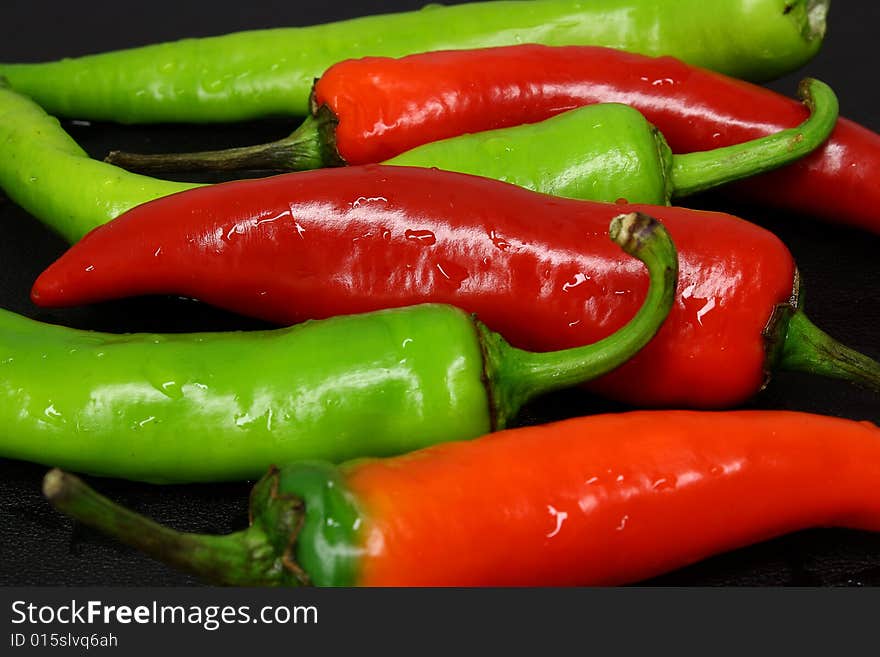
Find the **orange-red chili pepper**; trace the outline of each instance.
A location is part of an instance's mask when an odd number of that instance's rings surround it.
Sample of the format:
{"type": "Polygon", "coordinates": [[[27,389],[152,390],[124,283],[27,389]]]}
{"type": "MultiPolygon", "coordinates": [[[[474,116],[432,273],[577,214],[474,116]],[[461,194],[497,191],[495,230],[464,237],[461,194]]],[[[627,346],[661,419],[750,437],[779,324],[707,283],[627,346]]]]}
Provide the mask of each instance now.
{"type": "Polygon", "coordinates": [[[176,566],[230,584],[379,586],[608,585],[639,581],[726,551],[804,528],[830,526],[880,531],[880,429],[871,423],[790,412],[640,412],[575,419],[544,426],[505,431],[469,442],[447,443],[390,459],[361,461],[337,468],[311,463],[273,470],[256,485],[251,498],[251,528],[224,537],[178,534],[113,505],[70,476],[53,470],[43,488],[56,507],[176,566]]]}

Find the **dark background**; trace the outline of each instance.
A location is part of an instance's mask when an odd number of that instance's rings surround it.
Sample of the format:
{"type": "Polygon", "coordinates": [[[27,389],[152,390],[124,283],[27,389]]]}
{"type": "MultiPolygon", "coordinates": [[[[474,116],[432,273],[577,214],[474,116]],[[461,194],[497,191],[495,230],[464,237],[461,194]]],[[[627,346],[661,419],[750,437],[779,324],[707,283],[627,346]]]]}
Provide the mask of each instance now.
{"type": "MultiPolygon", "coordinates": [[[[307,3],[232,0],[192,2],[164,0],[137,2],[5,2],[0,25],[0,61],[39,61],[192,36],[205,36],[246,29],[317,23],[371,13],[415,8],[424,3],[412,1],[307,3]]],[[[59,515],[40,496],[40,483],[46,467],[0,459],[0,585],[157,585],[188,584],[194,581],[59,515]]],[[[707,194],[689,204],[720,209],[744,216],[774,231],[789,245],[802,271],[807,291],[807,309],[812,319],[838,339],[874,357],[880,357],[880,289],[877,264],[879,237],[797,216],[744,205],[707,194]]],[[[29,302],[28,291],[35,277],[65,250],[65,243],[0,194],[0,306],[48,322],[106,331],[185,331],[259,327],[258,323],[185,300],[162,298],[140,299],[61,311],[39,310],[29,302]]],[[[880,585],[880,534],[825,529],[803,532],[718,557],[650,582],[669,585],[880,585]]],[[[834,0],[825,48],[806,68],[770,86],[791,96],[803,72],[830,83],[840,96],[842,114],[875,130],[880,129],[873,36],[880,25],[880,6],[834,0]]],[[[202,532],[228,532],[246,526],[247,483],[229,485],[155,486],[94,478],[90,481],[109,496],[178,529],[202,532]]],[[[133,150],[188,150],[253,143],[287,134],[299,121],[292,119],[228,126],[178,126],[124,127],[108,124],[76,125],[66,122],[65,126],[94,157],[103,157],[112,147],[133,150]]],[[[876,395],[843,384],[800,375],[781,374],[748,407],[799,410],[880,422],[876,395]]],[[[625,409],[577,391],[552,396],[528,409],[522,420],[535,422],[582,414],[625,409]]]]}

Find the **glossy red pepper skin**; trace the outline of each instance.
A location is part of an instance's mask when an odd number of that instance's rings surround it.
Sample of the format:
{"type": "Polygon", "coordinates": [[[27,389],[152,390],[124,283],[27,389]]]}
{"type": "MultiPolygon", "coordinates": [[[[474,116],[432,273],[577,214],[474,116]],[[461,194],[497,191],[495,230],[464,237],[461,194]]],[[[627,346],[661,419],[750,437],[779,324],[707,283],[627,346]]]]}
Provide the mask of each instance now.
{"type": "Polygon", "coordinates": [[[467,443],[449,443],[395,458],[354,464],[345,475],[346,485],[362,506],[368,527],[358,584],[367,586],[616,585],[643,580],[721,552],[810,527],[834,526],[880,531],[880,429],[868,422],[781,411],[709,413],[673,411],[602,415],[498,433],[467,443]]]}
{"type": "MultiPolygon", "coordinates": [[[[38,278],[31,296],[40,305],[74,304],[132,295],[166,293],[190,296],[231,310],[285,324],[317,318],[431,301],[452,304],[471,311],[517,346],[541,351],[591,343],[609,335],[633,317],[644,298],[649,280],[639,263],[623,257],[607,235],[607,225],[623,206],[556,198],[480,177],[417,168],[368,166],[298,173],[196,189],[144,204],[90,233],[38,278]]],[[[731,216],[670,207],[626,206],[628,210],[641,209],[664,222],[679,252],[680,270],[676,305],[655,339],[627,364],[593,386],[606,395],[643,405],[729,406],[743,401],[762,387],[766,357],[762,332],[776,305],[789,301],[795,280],[795,265],[787,248],[770,232],[731,216]]]]}
{"type": "MultiPolygon", "coordinates": [[[[555,47],[527,45],[478,50],[433,52],[396,59],[374,57],[342,62],[331,67],[315,84],[314,106],[327,105],[337,117],[336,148],[349,165],[383,161],[418,145],[462,134],[536,122],[582,105],[615,101],[636,107],[663,133],[674,152],[683,153],[707,150],[742,142],[794,127],[805,119],[808,111],[801,103],[759,86],[685,64],[671,57],[654,58],[598,47],[555,47]]],[[[875,180],[880,166],[880,135],[842,118],[826,145],[790,167],[736,184],[732,193],[745,194],[761,203],[814,215],[880,233],[880,187],[875,180]]]]}

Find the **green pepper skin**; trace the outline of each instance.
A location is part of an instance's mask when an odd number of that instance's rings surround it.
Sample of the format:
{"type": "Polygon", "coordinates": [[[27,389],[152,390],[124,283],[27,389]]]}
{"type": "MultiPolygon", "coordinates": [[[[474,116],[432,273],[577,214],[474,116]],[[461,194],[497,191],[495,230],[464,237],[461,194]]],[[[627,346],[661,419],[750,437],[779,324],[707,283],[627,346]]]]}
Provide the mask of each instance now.
{"type": "MultiPolygon", "coordinates": [[[[353,587],[359,584],[359,567],[368,549],[366,544],[369,516],[346,483],[346,472],[365,460],[359,459],[337,466],[318,461],[297,463],[280,468],[273,467],[254,485],[249,502],[250,528],[222,539],[231,554],[235,544],[268,545],[275,560],[269,568],[263,566],[263,572],[271,575],[265,584],[289,586],[310,585],[322,587],[353,587]]],[[[246,583],[256,568],[231,558],[221,581],[240,580],[246,583]]],[[[209,536],[198,536],[199,541],[211,540],[209,536]]],[[[181,563],[184,569],[193,564],[181,563]]]]}
{"type": "Polygon", "coordinates": [[[667,174],[672,166],[672,153],[662,135],[636,110],[626,105],[609,103],[579,108],[535,124],[472,134],[431,143],[415,148],[385,162],[390,165],[432,167],[496,179],[547,194],[578,199],[613,201],[625,199],[633,203],[669,205],[672,189],[667,174]],[[535,145],[548,144],[545,154],[535,145]]]}
{"type": "Polygon", "coordinates": [[[94,474],[157,482],[237,480],[258,477],[269,464],[316,458],[337,462],[360,456],[397,454],[449,439],[480,436],[492,428],[480,343],[472,318],[451,306],[425,306],[329,319],[274,331],[179,335],[108,335],[41,324],[8,312],[0,312],[0,450],[3,456],[51,464],[94,474]]]}
{"type": "Polygon", "coordinates": [[[0,186],[12,200],[71,242],[75,242],[92,229],[109,221],[125,211],[148,201],[199,186],[195,184],[171,182],[131,173],[119,168],[90,158],[85,152],[61,127],[57,119],[48,115],[31,100],[0,84],[0,144],[2,148],[2,161],[0,165],[0,186]]]}
{"type": "Polygon", "coordinates": [[[672,55],[692,64],[750,80],[769,80],[801,67],[820,49],[829,0],[677,0],[663,3],[652,0],[538,0],[478,2],[446,7],[431,4],[420,11],[374,16],[316,26],[253,31],[162,44],[47,63],[27,64],[0,64],[0,76],[6,76],[13,86],[56,115],[134,123],[161,122],[225,122],[277,115],[307,115],[309,94],[314,79],[339,60],[369,55],[397,57],[418,52],[533,43],[552,45],[602,45],[654,56],[672,55]]]}
{"type": "Polygon", "coordinates": [[[291,571],[299,575],[297,584],[310,584],[318,586],[356,586],[358,582],[358,567],[366,548],[364,544],[367,518],[353,493],[348,490],[344,475],[345,470],[326,463],[312,462],[272,470],[256,484],[251,497],[250,507],[253,520],[250,532],[259,527],[273,546],[276,554],[285,555],[281,576],[288,580],[292,579],[291,571]],[[293,545],[290,537],[297,537],[293,545]]]}

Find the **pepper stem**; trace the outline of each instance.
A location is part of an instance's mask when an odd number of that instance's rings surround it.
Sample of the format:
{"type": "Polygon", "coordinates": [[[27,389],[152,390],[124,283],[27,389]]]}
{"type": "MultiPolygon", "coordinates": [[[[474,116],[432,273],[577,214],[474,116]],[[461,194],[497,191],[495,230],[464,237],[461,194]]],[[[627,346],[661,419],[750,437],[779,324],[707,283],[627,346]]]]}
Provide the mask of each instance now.
{"type": "Polygon", "coordinates": [[[830,5],[830,0],[807,0],[806,5],[806,12],[807,20],[803,28],[803,35],[810,41],[823,38],[826,32],[827,26],[827,17],[830,5]]]}
{"type": "Polygon", "coordinates": [[[173,154],[142,154],[119,151],[112,151],[105,157],[105,162],[133,171],[152,173],[205,170],[218,171],[264,170],[269,171],[300,171],[345,164],[335,149],[335,128],[337,121],[335,115],[326,106],[308,118],[288,137],[264,144],[220,150],[173,154]]]}
{"type": "Polygon", "coordinates": [[[802,311],[796,311],[789,320],[787,331],[778,362],[778,367],[785,370],[811,373],[852,382],[880,392],[880,363],[840,343],[813,324],[802,311]]]}
{"type": "Polygon", "coordinates": [[[277,567],[278,556],[261,528],[255,524],[246,530],[223,536],[204,535],[178,532],[154,522],[109,500],[92,489],[77,477],[54,468],[43,479],[43,493],[58,510],[135,548],[161,561],[216,584],[232,585],[269,586],[290,583],[284,578],[284,569],[277,567]]]}
{"type": "Polygon", "coordinates": [[[662,325],[673,306],[677,281],[678,263],[675,247],[665,228],[657,220],[640,213],[631,213],[613,218],[609,230],[611,239],[627,253],[641,260],[647,267],[650,279],[648,291],[642,306],[630,322],[613,334],[593,344],[555,352],[535,353],[514,348],[499,335],[478,323],[486,361],[486,371],[493,408],[494,429],[504,428],[526,402],[537,396],[592,380],[610,372],[629,360],[652,339],[662,325]]]}
{"type": "Polygon", "coordinates": [[[810,116],[798,127],[781,131],[762,138],[718,149],[674,156],[671,171],[671,194],[675,197],[685,196],[736,180],[766,172],[788,164],[807,155],[824,143],[835,127],[839,109],[837,97],[831,88],[819,80],[807,78],[799,84],[798,95],[810,111],[810,116]]]}

